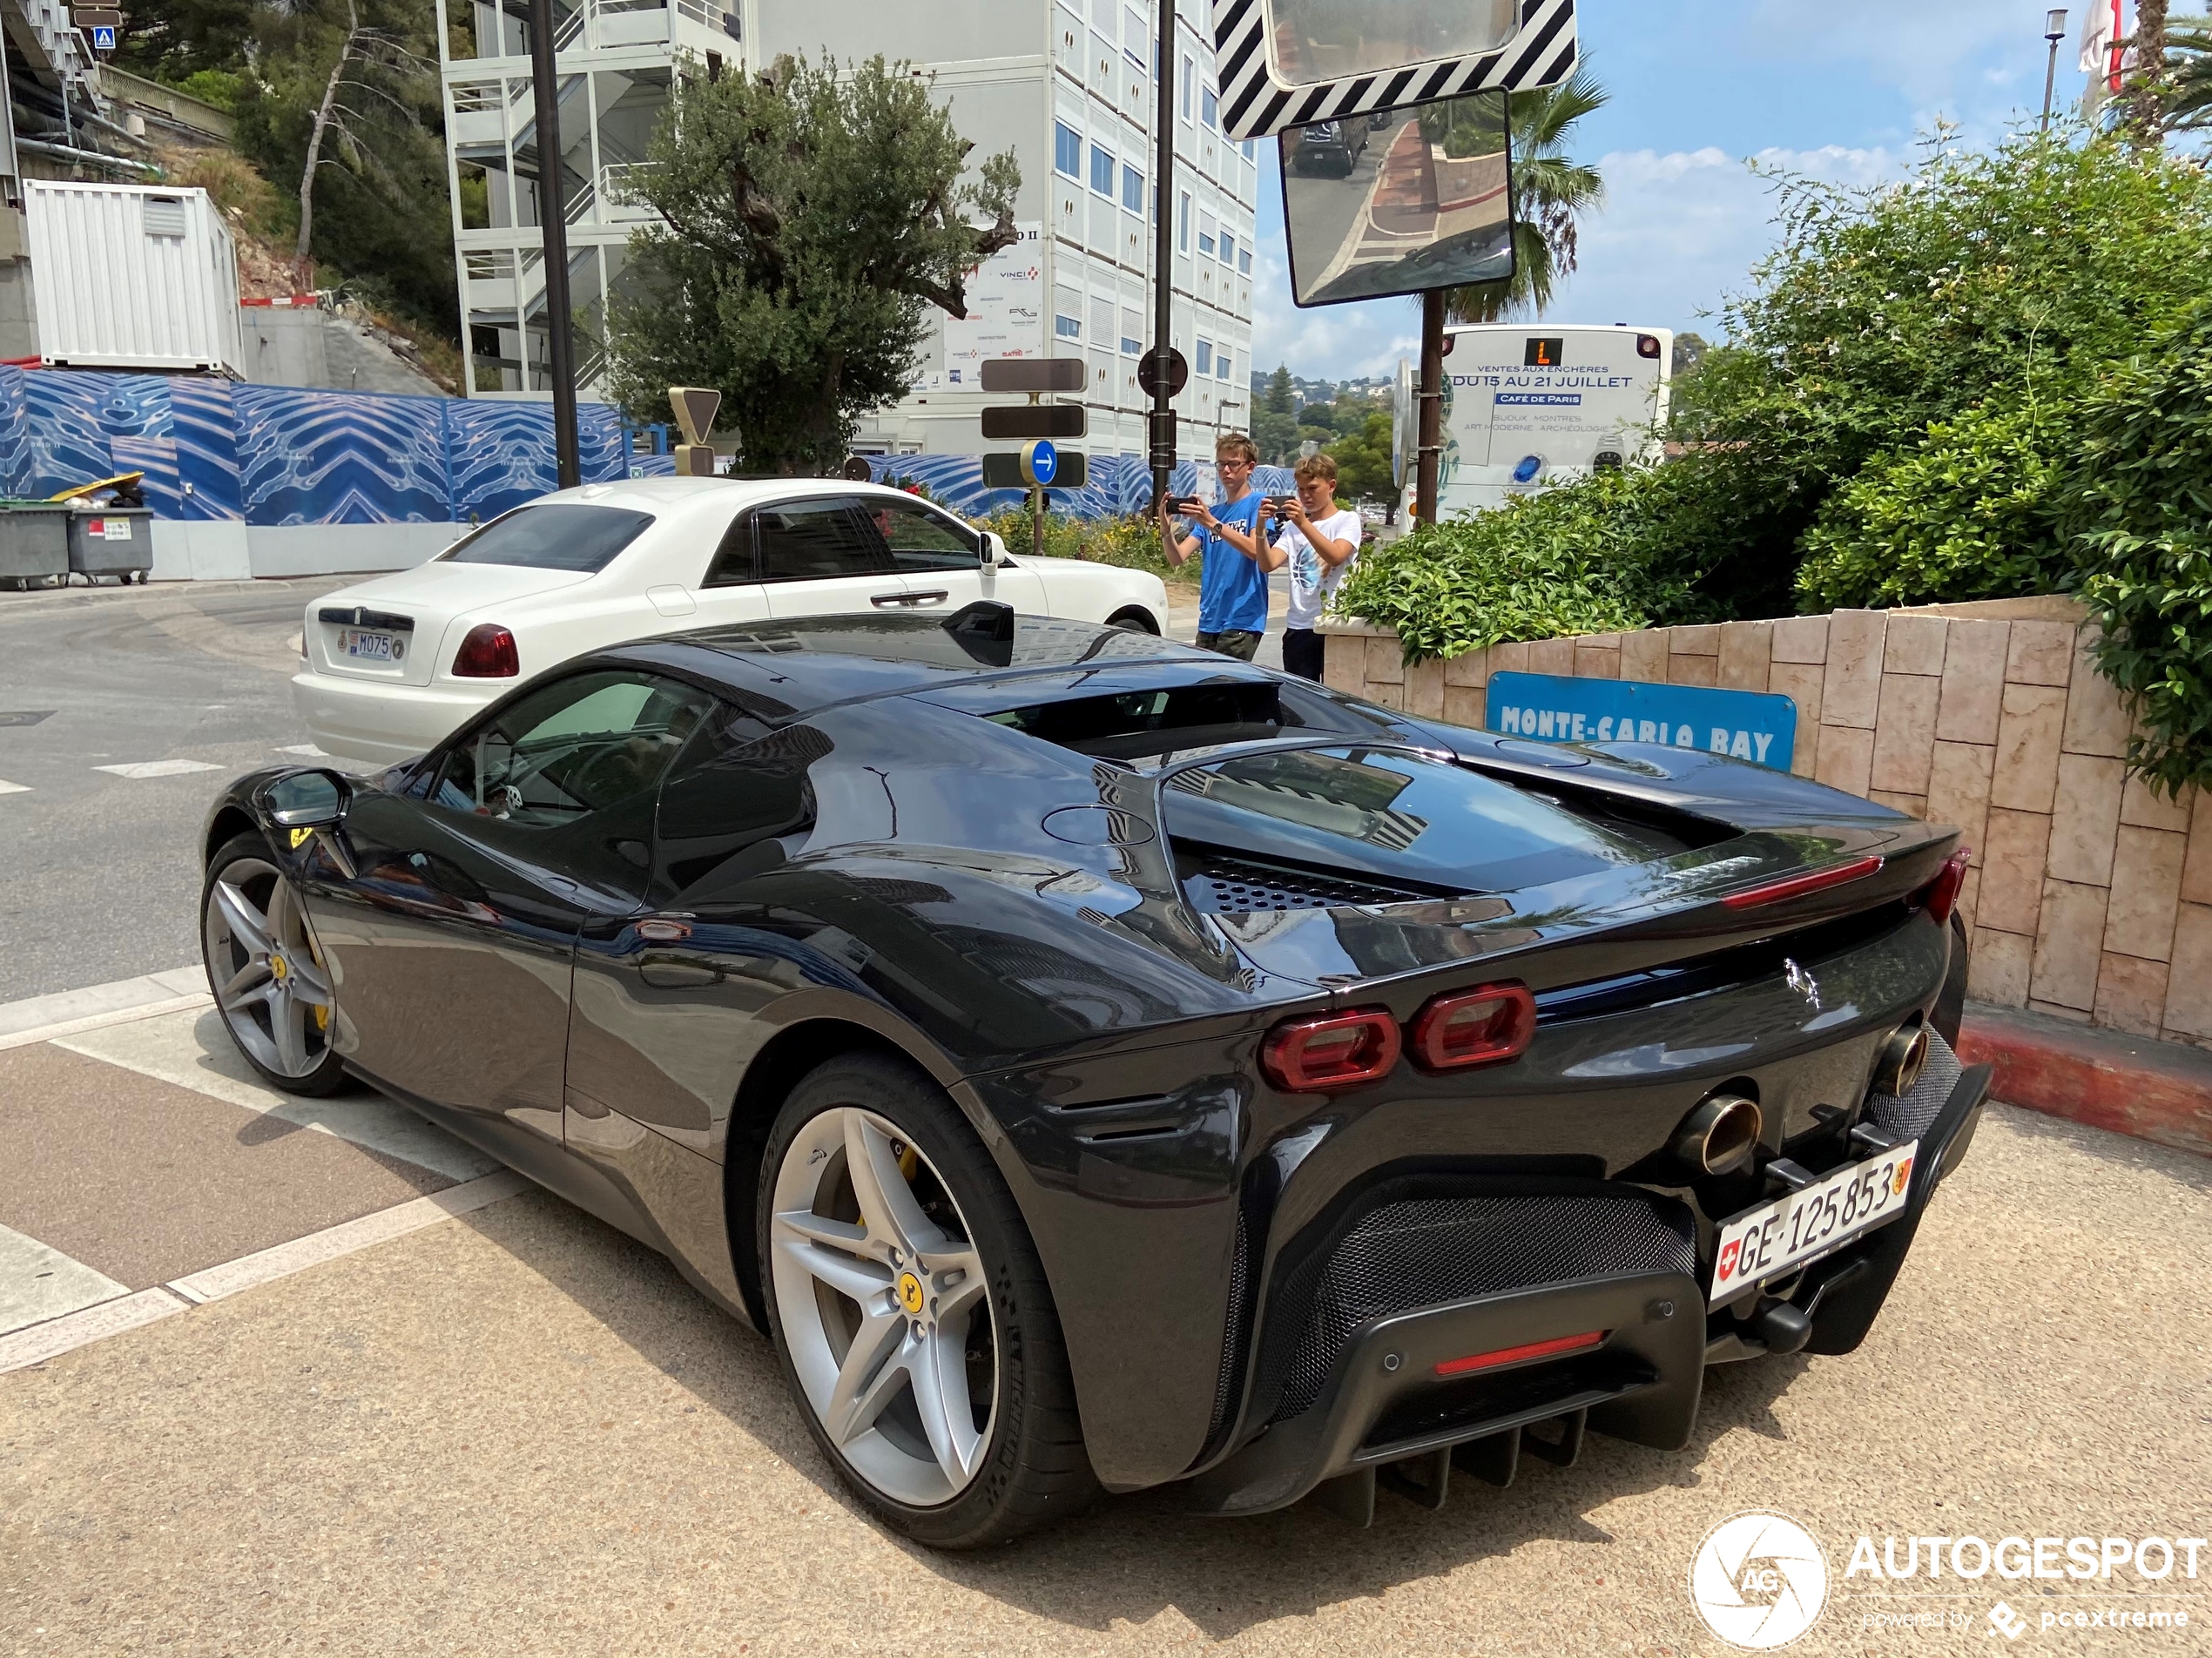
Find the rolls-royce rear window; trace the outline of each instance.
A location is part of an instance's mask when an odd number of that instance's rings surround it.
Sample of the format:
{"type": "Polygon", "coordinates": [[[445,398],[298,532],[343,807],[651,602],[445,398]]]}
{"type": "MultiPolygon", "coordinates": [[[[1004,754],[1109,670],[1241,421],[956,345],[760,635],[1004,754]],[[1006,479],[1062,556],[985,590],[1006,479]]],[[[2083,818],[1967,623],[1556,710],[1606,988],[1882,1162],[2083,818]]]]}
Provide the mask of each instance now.
{"type": "Polygon", "coordinates": [[[488,523],[441,556],[445,562],[503,565],[591,573],[603,570],[653,521],[652,515],[628,509],[576,503],[556,502],[524,507],[488,523]]]}

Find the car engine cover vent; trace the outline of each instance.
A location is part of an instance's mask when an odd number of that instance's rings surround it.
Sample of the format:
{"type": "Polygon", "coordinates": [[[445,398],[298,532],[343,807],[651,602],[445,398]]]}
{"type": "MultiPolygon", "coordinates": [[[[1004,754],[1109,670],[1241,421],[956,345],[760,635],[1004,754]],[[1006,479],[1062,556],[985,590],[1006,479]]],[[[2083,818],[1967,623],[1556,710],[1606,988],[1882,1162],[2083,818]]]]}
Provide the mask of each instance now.
{"type": "Polygon", "coordinates": [[[1432,893],[1219,857],[1209,857],[1188,865],[1184,887],[1193,907],[1201,913],[1234,914],[1394,904],[1430,900],[1432,893]]]}

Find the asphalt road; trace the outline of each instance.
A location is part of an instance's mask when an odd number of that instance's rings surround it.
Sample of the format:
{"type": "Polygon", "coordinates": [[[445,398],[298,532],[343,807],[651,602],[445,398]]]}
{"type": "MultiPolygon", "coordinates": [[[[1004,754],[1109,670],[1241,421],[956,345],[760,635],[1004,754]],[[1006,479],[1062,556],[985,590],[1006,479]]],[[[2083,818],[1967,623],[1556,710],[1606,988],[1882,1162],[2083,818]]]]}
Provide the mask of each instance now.
{"type": "Polygon", "coordinates": [[[207,805],[231,776],[287,758],[278,750],[309,741],[291,710],[288,686],[305,603],[358,577],[0,595],[0,1001],[111,981],[198,960],[196,833],[207,805]],[[100,766],[163,765],[158,775],[124,776],[100,766]]]}

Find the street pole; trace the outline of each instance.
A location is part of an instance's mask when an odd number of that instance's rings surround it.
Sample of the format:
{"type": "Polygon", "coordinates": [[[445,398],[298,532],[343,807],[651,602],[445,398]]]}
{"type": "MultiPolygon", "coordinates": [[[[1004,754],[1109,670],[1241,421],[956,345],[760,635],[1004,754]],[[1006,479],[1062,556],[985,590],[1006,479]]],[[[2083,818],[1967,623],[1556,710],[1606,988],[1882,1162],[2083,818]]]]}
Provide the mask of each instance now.
{"type": "Polygon", "coordinates": [[[1423,294],[1420,387],[1418,394],[1419,425],[1415,513],[1420,525],[1433,524],[1436,520],[1440,460],[1446,294],[1443,290],[1429,290],[1423,294]]]}
{"type": "Polygon", "coordinates": [[[1153,406],[1150,419],[1150,444],[1154,505],[1168,497],[1176,458],[1172,428],[1171,350],[1172,301],[1174,128],[1176,63],[1176,0],[1157,0],[1158,71],[1156,89],[1155,230],[1154,372],[1153,406]]]}
{"type": "Polygon", "coordinates": [[[581,482],[576,404],[575,367],[565,232],[565,193],[563,188],[554,16],[551,0],[531,0],[531,51],[539,172],[539,207],[543,241],[549,366],[552,393],[557,488],[572,489],[581,482]]]}
{"type": "Polygon", "coordinates": [[[2041,131],[2047,132],[2053,112],[2056,64],[2060,44],[2066,34],[2067,12],[2063,9],[2052,9],[2047,15],[2047,38],[2049,47],[2046,91],[2041,121],[2041,131]]]}

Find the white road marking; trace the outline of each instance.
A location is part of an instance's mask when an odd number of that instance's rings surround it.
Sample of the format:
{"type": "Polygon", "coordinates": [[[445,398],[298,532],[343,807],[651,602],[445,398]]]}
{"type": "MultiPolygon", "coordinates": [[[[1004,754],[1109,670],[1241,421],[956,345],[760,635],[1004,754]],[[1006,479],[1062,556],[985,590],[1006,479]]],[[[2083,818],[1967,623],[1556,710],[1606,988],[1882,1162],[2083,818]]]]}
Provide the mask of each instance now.
{"type": "Polygon", "coordinates": [[[222,1298],[505,1199],[528,1189],[529,1183],[519,1174],[502,1170],[170,1282],[166,1288],[197,1304],[222,1298]]]}
{"type": "Polygon", "coordinates": [[[0,1373],[37,1365],[104,1338],[140,1327],[164,1318],[189,1310],[190,1304],[164,1288],[158,1287],[126,1295],[0,1337],[0,1373]]]}
{"type": "Polygon", "coordinates": [[[128,1288],[46,1244],[0,1225],[0,1335],[128,1294],[128,1288]]]}
{"type": "Polygon", "coordinates": [[[185,759],[169,759],[155,761],[124,763],[96,766],[91,769],[133,779],[145,779],[222,769],[214,764],[185,759]]]}
{"type": "Polygon", "coordinates": [[[0,778],[0,795],[32,792],[30,786],[19,785],[0,778]]]}
{"type": "Polygon", "coordinates": [[[303,745],[277,747],[272,751],[307,757],[326,757],[326,752],[312,743],[303,745]]]}
{"type": "Polygon", "coordinates": [[[213,1008],[203,1007],[95,1029],[57,1041],[55,1045],[263,1114],[319,1131],[462,1182],[486,1175],[500,1164],[381,1095],[363,1091],[319,1100],[287,1095],[266,1085],[239,1055],[213,1008]]]}
{"type": "Polygon", "coordinates": [[[54,993],[0,1004],[0,1050],[48,1040],[104,1025],[206,1004],[206,975],[196,965],[66,992],[54,993]]]}

